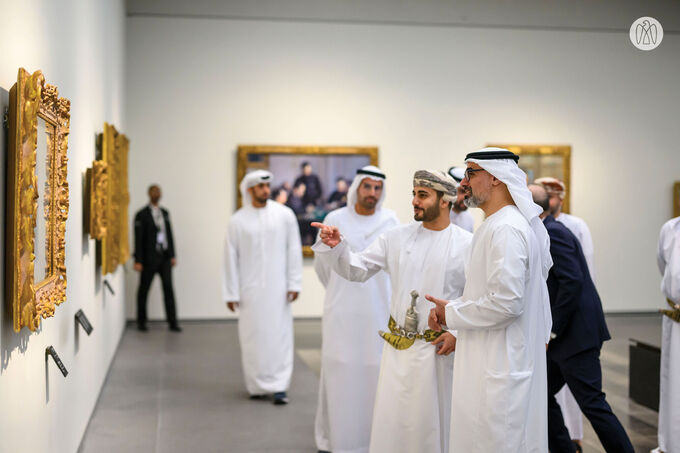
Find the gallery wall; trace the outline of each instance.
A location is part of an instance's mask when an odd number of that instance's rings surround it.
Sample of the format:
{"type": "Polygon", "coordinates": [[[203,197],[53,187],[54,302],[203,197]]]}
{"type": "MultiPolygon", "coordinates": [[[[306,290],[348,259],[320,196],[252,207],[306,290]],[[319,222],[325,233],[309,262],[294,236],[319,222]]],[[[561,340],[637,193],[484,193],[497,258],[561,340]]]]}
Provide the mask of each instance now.
{"type": "MultiPolygon", "coordinates": [[[[67,287],[66,302],[57,307],[54,317],[43,320],[39,331],[31,332],[25,328],[19,333],[14,332],[9,304],[4,298],[0,312],[0,452],[32,452],[71,453],[76,452],[96,402],[125,325],[124,302],[124,272],[122,268],[107,278],[115,292],[115,296],[105,292],[95,261],[95,243],[83,234],[83,176],[95,156],[95,135],[102,131],[104,121],[117,125],[121,131],[126,131],[123,103],[124,79],[123,63],[125,18],[123,2],[106,0],[79,1],[25,0],[20,1],[0,0],[0,113],[4,112],[9,100],[8,92],[17,79],[18,68],[23,67],[29,71],[42,70],[47,82],[58,87],[60,95],[71,100],[71,119],[68,152],[69,213],[66,228],[66,251],[67,287]],[[46,361],[45,349],[52,345],[70,373],[64,378],[52,360],[46,361]],[[75,324],[74,315],[79,309],[83,310],[94,328],[90,336],[75,324]]],[[[7,130],[0,127],[0,149],[5,163],[7,154],[7,130]]],[[[5,205],[5,173],[3,169],[0,183],[3,216],[5,205]]]]}
{"type": "MultiPolygon", "coordinates": [[[[395,210],[403,223],[411,220],[410,197],[412,172],[421,167],[445,169],[463,161],[465,154],[489,143],[566,144],[572,147],[572,213],[584,218],[592,230],[599,288],[606,312],[652,311],[663,305],[655,259],[659,228],[671,215],[671,184],[680,178],[676,125],[680,112],[680,91],[676,82],[680,67],[680,36],[669,29],[660,48],[648,53],[632,47],[627,29],[637,16],[622,21],[618,30],[538,27],[442,26],[343,22],[339,21],[243,19],[134,14],[128,17],[126,109],[130,135],[136,139],[130,161],[131,210],[140,209],[146,202],[146,187],[154,181],[164,188],[163,204],[171,211],[179,259],[174,276],[180,318],[228,318],[221,292],[222,249],[226,227],[236,205],[236,147],[243,144],[356,145],[380,147],[380,166],[388,173],[386,206],[395,210]]],[[[306,258],[302,296],[293,309],[297,317],[320,316],[324,291],[306,258]]],[[[158,320],[164,318],[158,281],[150,299],[150,314],[158,320]]],[[[134,296],[138,275],[127,274],[128,316],[134,318],[134,296]]]]}

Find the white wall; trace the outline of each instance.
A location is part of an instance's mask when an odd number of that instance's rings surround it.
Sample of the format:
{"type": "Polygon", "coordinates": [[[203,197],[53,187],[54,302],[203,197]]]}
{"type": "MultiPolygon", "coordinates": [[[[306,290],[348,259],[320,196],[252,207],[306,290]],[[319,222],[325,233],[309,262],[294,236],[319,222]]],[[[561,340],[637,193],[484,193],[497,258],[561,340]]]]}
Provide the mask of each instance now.
{"type": "MultiPolygon", "coordinates": [[[[668,32],[661,47],[649,53],[633,48],[626,32],[388,25],[322,22],[146,17],[128,17],[126,108],[132,145],[130,164],[131,209],[144,205],[147,184],[160,182],[174,223],[179,263],[174,276],[181,318],[218,318],[227,316],[220,290],[221,250],[226,225],[235,208],[235,148],[240,144],[378,145],[381,165],[389,176],[386,206],[396,210],[402,221],[409,221],[412,171],[421,167],[442,168],[461,163],[466,154],[490,142],[571,144],[572,148],[572,212],[586,219],[594,236],[599,289],[607,311],[653,310],[662,305],[655,254],[658,230],[671,213],[671,182],[680,179],[676,123],[680,113],[680,92],[676,80],[680,69],[680,36],[668,32]]],[[[294,312],[298,316],[320,316],[323,291],[308,260],[304,272],[304,290],[294,312]]],[[[149,313],[163,319],[159,287],[156,281],[149,313]]],[[[128,316],[134,317],[133,298],[138,276],[128,274],[128,316]]]]}
{"type": "MultiPolygon", "coordinates": [[[[109,279],[117,293],[115,297],[104,293],[99,272],[95,271],[95,242],[86,238],[83,232],[83,175],[95,156],[95,133],[101,132],[105,121],[115,123],[122,131],[126,130],[122,100],[124,74],[123,65],[125,15],[123,1],[96,0],[65,1],[39,0],[0,0],[0,113],[8,106],[8,92],[16,80],[19,66],[31,71],[42,70],[48,82],[57,86],[61,96],[71,100],[71,123],[68,154],[68,180],[70,192],[70,204],[66,235],[67,301],[57,308],[54,317],[43,320],[39,332],[31,333],[26,329],[14,334],[9,304],[3,300],[4,310],[0,310],[0,452],[76,452],[124,328],[124,278],[122,269],[109,279]],[[53,362],[45,360],[45,349],[52,344],[70,372],[64,379],[53,362]],[[82,308],[95,328],[90,337],[74,325],[74,314],[82,308]]],[[[0,128],[0,139],[3,161],[6,156],[6,131],[0,128]]],[[[6,181],[2,170],[0,184],[4,189],[6,181]]]]}

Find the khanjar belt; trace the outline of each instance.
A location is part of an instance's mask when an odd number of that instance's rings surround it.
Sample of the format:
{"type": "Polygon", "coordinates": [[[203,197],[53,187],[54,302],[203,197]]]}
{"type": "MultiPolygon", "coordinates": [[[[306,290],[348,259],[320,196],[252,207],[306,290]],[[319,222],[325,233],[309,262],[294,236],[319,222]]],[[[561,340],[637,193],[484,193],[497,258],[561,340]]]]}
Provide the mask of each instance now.
{"type": "Polygon", "coordinates": [[[432,342],[441,335],[444,331],[436,331],[428,329],[421,333],[419,332],[407,331],[398,325],[392,316],[389,317],[388,327],[391,333],[379,331],[379,335],[388,343],[398,350],[403,350],[407,349],[413,345],[416,339],[421,339],[427,342],[432,342]]]}
{"type": "Polygon", "coordinates": [[[661,310],[659,310],[661,313],[667,316],[671,319],[676,322],[680,322],[680,304],[676,304],[674,303],[669,299],[667,299],[667,302],[671,309],[661,310]]]}

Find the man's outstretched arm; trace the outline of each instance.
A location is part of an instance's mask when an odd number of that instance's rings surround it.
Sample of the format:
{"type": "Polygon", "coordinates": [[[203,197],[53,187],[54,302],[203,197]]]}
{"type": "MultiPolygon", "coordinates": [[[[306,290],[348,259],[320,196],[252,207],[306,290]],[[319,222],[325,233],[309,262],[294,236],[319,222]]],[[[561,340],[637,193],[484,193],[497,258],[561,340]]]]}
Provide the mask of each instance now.
{"type": "Polygon", "coordinates": [[[346,280],[364,282],[381,270],[387,269],[387,247],[385,238],[382,234],[362,252],[352,252],[341,234],[337,227],[314,222],[312,226],[320,229],[319,240],[312,248],[318,258],[330,266],[335,272],[346,280]]]}

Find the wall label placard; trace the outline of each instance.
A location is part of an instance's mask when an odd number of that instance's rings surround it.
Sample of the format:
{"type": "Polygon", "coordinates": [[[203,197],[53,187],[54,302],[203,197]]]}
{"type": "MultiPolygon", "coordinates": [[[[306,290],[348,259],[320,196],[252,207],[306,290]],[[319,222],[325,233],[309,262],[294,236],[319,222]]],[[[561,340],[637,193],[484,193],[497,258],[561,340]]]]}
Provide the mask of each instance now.
{"type": "Polygon", "coordinates": [[[93,330],[93,328],[91,324],[86,316],[82,310],[83,309],[79,309],[77,313],[75,315],[76,320],[83,328],[87,334],[89,336],[93,330]]]}
{"type": "Polygon", "coordinates": [[[46,350],[46,357],[47,355],[51,356],[61,372],[64,377],[68,376],[68,372],[53,346],[49,346],[46,350]]]}

